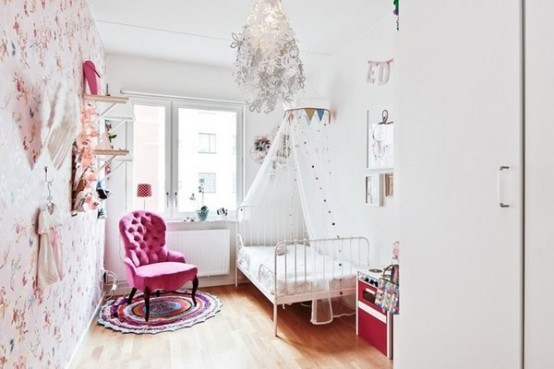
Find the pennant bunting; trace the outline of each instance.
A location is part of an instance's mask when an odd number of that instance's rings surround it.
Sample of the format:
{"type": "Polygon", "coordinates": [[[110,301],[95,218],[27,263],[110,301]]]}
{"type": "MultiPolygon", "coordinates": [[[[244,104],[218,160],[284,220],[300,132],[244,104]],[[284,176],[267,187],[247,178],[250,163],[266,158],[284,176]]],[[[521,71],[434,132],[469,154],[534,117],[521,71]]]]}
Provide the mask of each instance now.
{"type": "Polygon", "coordinates": [[[311,121],[316,109],[314,108],[306,108],[304,109],[306,113],[308,116],[310,123],[311,121]]]}
{"type": "Polygon", "coordinates": [[[325,109],[316,109],[316,111],[320,121],[321,121],[325,112],[325,109]]]}

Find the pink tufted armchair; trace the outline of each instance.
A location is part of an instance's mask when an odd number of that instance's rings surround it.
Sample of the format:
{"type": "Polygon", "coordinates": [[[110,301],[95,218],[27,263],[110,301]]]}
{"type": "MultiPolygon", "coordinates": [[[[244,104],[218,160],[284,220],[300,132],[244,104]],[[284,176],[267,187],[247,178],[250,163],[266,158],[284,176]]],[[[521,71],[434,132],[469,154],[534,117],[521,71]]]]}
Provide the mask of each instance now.
{"type": "Polygon", "coordinates": [[[155,291],[166,290],[177,290],[189,281],[193,281],[192,297],[194,305],[196,306],[195,294],[198,287],[197,266],[186,263],[184,255],[178,252],[168,250],[165,243],[166,224],[160,216],[148,211],[134,211],[122,217],[119,223],[120,234],[122,238],[126,256],[124,261],[127,279],[132,288],[131,292],[128,298],[128,303],[132,302],[134,295],[138,289],[143,291],[146,309],[145,320],[149,320],[149,304],[150,294],[155,291]]]}

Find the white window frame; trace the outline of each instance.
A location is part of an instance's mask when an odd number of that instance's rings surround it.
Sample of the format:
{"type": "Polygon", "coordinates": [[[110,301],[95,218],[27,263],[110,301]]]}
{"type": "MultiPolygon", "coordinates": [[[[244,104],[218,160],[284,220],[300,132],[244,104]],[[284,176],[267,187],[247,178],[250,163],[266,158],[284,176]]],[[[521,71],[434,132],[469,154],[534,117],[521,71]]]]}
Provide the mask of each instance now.
{"type": "MultiPolygon", "coordinates": [[[[243,104],[220,101],[169,98],[165,99],[151,98],[132,98],[133,105],[141,105],[162,107],[166,108],[165,121],[166,144],[165,151],[166,158],[165,177],[165,187],[166,199],[164,210],[161,214],[167,220],[181,220],[187,217],[192,217],[197,215],[193,212],[177,212],[177,199],[185,201],[190,194],[179,194],[177,190],[178,186],[178,108],[203,109],[225,111],[233,111],[237,114],[236,141],[237,150],[236,155],[236,200],[237,208],[242,201],[244,193],[245,154],[244,141],[245,109],[243,104]]],[[[133,171],[131,167],[127,174],[128,203],[132,205],[134,196],[133,185],[133,171]]],[[[132,156],[135,145],[133,126],[128,133],[129,150],[132,156]]],[[[229,215],[233,218],[236,214],[236,210],[229,210],[229,215]]]]}

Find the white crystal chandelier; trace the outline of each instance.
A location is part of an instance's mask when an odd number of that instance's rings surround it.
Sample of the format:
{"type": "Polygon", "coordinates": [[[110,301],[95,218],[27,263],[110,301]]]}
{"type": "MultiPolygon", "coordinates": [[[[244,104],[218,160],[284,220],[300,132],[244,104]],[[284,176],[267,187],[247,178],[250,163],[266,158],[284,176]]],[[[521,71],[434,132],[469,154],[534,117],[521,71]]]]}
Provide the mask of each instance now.
{"type": "Polygon", "coordinates": [[[234,74],[236,82],[242,91],[246,98],[250,111],[269,113],[274,110],[277,101],[292,102],[304,86],[305,78],[294,33],[283,11],[280,0],[256,0],[250,12],[241,34],[233,34],[233,42],[230,47],[237,49],[234,74]]]}

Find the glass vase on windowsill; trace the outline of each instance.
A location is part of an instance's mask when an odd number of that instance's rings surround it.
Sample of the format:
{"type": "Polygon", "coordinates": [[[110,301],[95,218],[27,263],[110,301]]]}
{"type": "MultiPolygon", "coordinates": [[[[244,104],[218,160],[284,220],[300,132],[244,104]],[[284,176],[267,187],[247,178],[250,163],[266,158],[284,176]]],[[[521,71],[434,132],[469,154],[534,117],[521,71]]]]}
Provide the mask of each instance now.
{"type": "Polygon", "coordinates": [[[209,213],[209,211],[208,207],[204,205],[198,210],[196,210],[197,215],[200,221],[204,221],[206,220],[209,213]]]}

